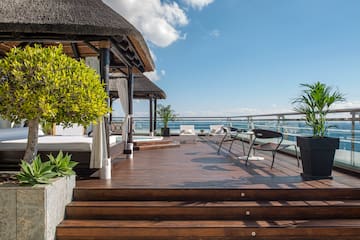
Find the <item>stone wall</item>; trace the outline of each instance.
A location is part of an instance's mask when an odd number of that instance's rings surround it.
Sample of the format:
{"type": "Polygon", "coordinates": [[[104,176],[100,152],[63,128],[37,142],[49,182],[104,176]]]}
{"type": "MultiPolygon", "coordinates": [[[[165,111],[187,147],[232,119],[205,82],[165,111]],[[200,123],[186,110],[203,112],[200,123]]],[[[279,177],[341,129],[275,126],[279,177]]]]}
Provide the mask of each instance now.
{"type": "Polygon", "coordinates": [[[47,185],[38,185],[34,187],[8,186],[0,187],[0,239],[13,240],[54,240],[55,238],[56,226],[63,220],[65,212],[65,206],[72,201],[73,188],[75,187],[75,176],[59,178],[52,181],[52,183],[47,185]]]}

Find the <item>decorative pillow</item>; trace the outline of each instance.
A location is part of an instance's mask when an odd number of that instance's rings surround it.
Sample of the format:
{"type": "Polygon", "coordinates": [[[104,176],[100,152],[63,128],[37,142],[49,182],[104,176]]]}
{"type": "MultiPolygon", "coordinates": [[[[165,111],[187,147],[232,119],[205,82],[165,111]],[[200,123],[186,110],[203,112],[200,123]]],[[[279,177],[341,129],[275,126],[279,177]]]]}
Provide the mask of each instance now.
{"type": "Polygon", "coordinates": [[[180,133],[183,134],[193,134],[194,133],[192,129],[184,129],[183,131],[182,129],[180,133]]]}
{"type": "Polygon", "coordinates": [[[222,128],[217,128],[219,129],[216,129],[215,133],[218,134],[224,133],[223,132],[222,128]]]}
{"type": "Polygon", "coordinates": [[[185,129],[185,134],[193,134],[193,133],[192,129],[187,129],[186,131],[185,129]]]}

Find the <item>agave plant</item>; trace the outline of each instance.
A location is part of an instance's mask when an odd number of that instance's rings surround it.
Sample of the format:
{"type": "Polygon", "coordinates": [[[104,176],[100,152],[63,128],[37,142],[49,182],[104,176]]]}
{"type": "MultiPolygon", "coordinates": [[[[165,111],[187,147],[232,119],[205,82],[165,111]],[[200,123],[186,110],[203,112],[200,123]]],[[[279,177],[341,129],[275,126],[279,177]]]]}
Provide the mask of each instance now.
{"type": "Polygon", "coordinates": [[[313,136],[318,137],[324,137],[327,130],[330,126],[326,126],[326,116],[329,112],[332,105],[337,102],[345,101],[344,95],[338,91],[333,91],[332,93],[332,88],[321,82],[317,82],[313,84],[301,84],[301,86],[305,88],[300,96],[293,101],[293,104],[299,104],[294,110],[300,113],[305,114],[305,120],[306,124],[312,128],[313,132],[313,136]]]}
{"type": "Polygon", "coordinates": [[[53,167],[53,172],[55,172],[57,177],[58,175],[59,177],[64,176],[68,176],[77,174],[73,171],[73,169],[78,163],[79,162],[71,161],[71,155],[67,154],[64,156],[63,152],[61,150],[55,158],[52,154],[48,155],[50,163],[53,167]]]}
{"type": "Polygon", "coordinates": [[[20,165],[21,169],[20,174],[19,172],[16,176],[20,183],[21,184],[28,184],[34,186],[32,185],[41,184],[48,184],[50,179],[56,177],[56,173],[53,172],[53,167],[48,160],[47,162],[42,162],[40,157],[38,154],[31,164],[23,160],[22,160],[20,165]]]}

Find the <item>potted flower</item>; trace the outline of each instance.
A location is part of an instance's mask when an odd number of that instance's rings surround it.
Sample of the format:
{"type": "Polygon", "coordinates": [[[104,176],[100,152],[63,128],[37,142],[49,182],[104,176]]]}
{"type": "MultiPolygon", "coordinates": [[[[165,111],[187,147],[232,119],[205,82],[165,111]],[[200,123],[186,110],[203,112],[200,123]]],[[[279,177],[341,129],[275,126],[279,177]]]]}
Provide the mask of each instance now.
{"type": "Polygon", "coordinates": [[[176,119],[176,115],[174,111],[174,110],[171,109],[171,105],[164,106],[160,104],[159,103],[157,113],[160,118],[162,119],[163,123],[163,128],[161,128],[161,135],[164,136],[170,136],[170,130],[168,127],[168,123],[169,121],[173,121],[176,119]]]}
{"type": "Polygon", "coordinates": [[[339,138],[326,137],[325,135],[329,126],[326,122],[326,116],[329,112],[330,108],[334,103],[344,101],[345,99],[342,93],[338,91],[332,91],[332,88],[321,82],[317,82],[312,84],[301,84],[301,86],[305,88],[302,92],[303,93],[292,102],[297,105],[294,110],[305,115],[305,123],[312,128],[313,136],[307,137],[297,136],[297,145],[299,146],[301,155],[303,170],[302,176],[306,179],[316,179],[331,178],[331,174],[332,170],[335,152],[339,147],[339,138]]]}

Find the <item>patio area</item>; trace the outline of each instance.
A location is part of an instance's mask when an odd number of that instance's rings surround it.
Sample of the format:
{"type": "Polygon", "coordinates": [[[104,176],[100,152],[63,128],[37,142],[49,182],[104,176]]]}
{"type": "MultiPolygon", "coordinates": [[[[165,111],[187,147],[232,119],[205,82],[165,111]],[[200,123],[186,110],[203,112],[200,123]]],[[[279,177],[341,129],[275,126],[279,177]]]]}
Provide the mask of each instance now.
{"type": "MultiPolygon", "coordinates": [[[[166,240],[170,239],[183,240],[188,239],[207,240],[264,239],[270,240],[281,239],[290,239],[294,240],[307,239],[321,240],[330,239],[349,240],[360,239],[360,184],[358,178],[335,171],[333,180],[304,181],[300,176],[301,168],[297,167],[296,158],[282,154],[277,154],[274,168],[270,169],[271,155],[256,154],[265,157],[264,161],[253,161],[246,167],[243,160],[239,161],[237,156],[243,154],[241,144],[234,145],[232,154],[228,154],[228,145],[218,154],[218,138],[199,137],[196,143],[181,144],[177,147],[137,151],[132,160],[126,159],[120,153],[114,160],[111,180],[79,180],[74,191],[73,202],[66,207],[66,219],[57,227],[57,240],[87,239],[166,240]]],[[[180,141],[179,137],[174,137],[170,140],[180,141]]]]}
{"type": "MultiPolygon", "coordinates": [[[[242,147],[238,142],[233,146],[231,154],[227,150],[230,143],[226,143],[218,155],[217,153],[219,137],[198,137],[198,142],[191,144],[181,144],[179,148],[174,148],[147,150],[135,152],[133,160],[126,159],[120,154],[114,159],[116,162],[112,168],[112,180],[85,180],[77,181],[77,187],[82,188],[165,188],[178,189],[209,188],[220,189],[225,188],[238,189],[249,188],[270,189],[274,188],[279,189],[312,188],[360,188],[360,182],[358,178],[353,176],[336,171],[333,172],[334,180],[329,180],[305,181],[301,178],[300,174],[302,170],[301,165],[298,169],[296,158],[282,153],[277,154],[273,170],[270,168],[271,162],[271,157],[270,153],[258,152],[256,154],[265,158],[265,160],[259,161],[250,161],[250,166],[245,166],[244,160],[240,160],[236,157],[243,155],[242,147]]],[[[180,137],[172,137],[172,140],[177,141],[180,137]]],[[[246,144],[246,152],[248,145],[246,144]]]]}

